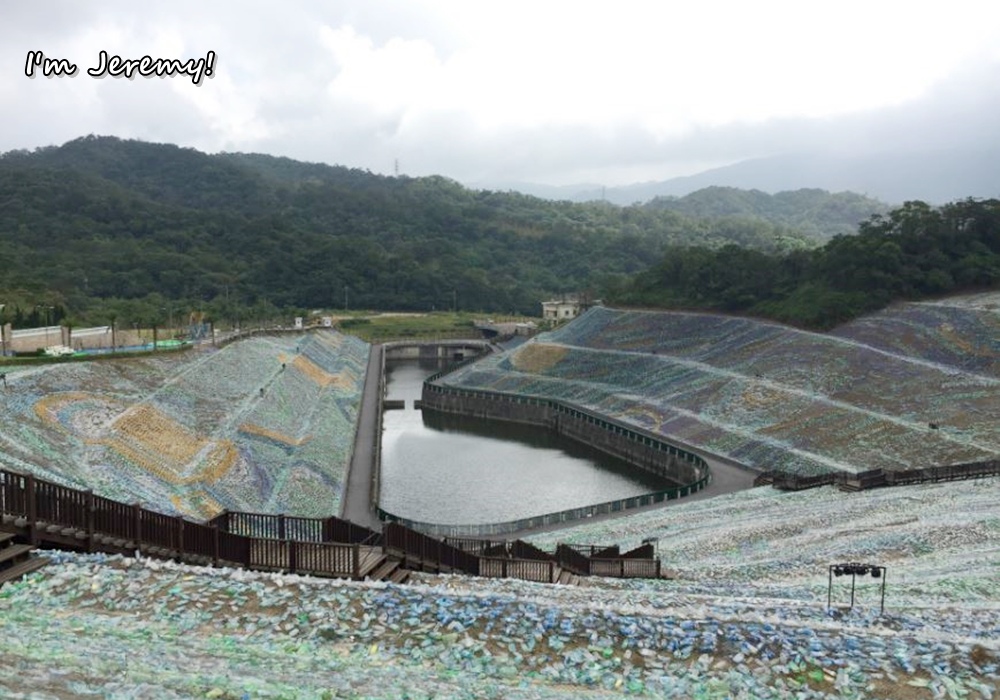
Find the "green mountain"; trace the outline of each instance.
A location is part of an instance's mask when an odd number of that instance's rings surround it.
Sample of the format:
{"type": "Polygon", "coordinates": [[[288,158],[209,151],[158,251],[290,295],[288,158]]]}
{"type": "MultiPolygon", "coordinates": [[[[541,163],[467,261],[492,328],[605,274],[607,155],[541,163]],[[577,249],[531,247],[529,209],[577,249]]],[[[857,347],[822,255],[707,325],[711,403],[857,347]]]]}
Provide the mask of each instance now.
{"type": "MultiPolygon", "coordinates": [[[[78,320],[103,321],[112,312],[122,321],[156,322],[166,306],[178,300],[220,315],[262,313],[270,309],[342,306],[346,291],[352,308],[427,310],[452,306],[494,312],[537,312],[539,300],[557,292],[587,290],[597,294],[648,268],[671,245],[699,245],[717,248],[731,242],[769,252],[810,249],[825,235],[824,225],[790,213],[780,220],[721,208],[725,215],[685,213],[665,204],[625,207],[599,203],[554,202],[520,194],[470,190],[444,177],[385,177],[364,171],[255,154],[207,154],[171,145],[89,136],[57,146],[0,155],[0,302],[31,308],[36,304],[56,305],[78,320]]],[[[813,211],[822,210],[823,194],[814,193],[813,211]]]]}
{"type": "Polygon", "coordinates": [[[824,241],[838,235],[855,233],[859,225],[873,216],[888,213],[891,207],[877,200],[851,192],[832,193],[818,189],[801,189],[770,194],[757,190],[743,190],[731,187],[711,186],[680,197],[658,196],[646,204],[647,208],[673,211],[692,218],[727,218],[731,217],[755,219],[800,232],[824,241]]]}
{"type": "Polygon", "coordinates": [[[936,207],[916,201],[864,222],[856,235],[835,237],[820,248],[769,254],[730,245],[715,249],[700,247],[672,247],[658,264],[635,276],[613,296],[616,301],[635,305],[704,309],[767,317],[801,326],[826,329],[899,300],[916,300],[1000,287],[1000,199],[975,200],[971,198],[936,207]]]}

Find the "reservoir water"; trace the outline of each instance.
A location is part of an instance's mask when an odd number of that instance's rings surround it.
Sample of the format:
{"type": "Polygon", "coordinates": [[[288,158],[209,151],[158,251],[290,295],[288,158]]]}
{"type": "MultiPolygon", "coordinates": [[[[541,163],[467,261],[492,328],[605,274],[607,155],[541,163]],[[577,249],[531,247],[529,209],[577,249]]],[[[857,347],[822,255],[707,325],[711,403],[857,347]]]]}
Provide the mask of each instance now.
{"type": "Polygon", "coordinates": [[[423,379],[442,368],[437,361],[397,360],[386,363],[387,399],[405,399],[407,408],[384,412],[380,506],[394,515],[418,521],[445,524],[479,524],[509,521],[643,494],[669,487],[669,483],[622,461],[541,428],[414,410],[412,401],[420,398],[423,379]]]}

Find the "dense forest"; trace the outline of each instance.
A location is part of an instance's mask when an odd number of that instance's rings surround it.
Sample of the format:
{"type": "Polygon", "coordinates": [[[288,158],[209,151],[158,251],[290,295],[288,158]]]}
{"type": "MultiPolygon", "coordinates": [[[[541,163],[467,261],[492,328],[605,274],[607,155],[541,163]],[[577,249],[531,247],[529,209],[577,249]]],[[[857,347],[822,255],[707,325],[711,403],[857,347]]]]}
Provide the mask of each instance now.
{"type": "Polygon", "coordinates": [[[921,202],[910,202],[884,215],[877,215],[862,223],[857,234],[837,236],[820,248],[774,253],[728,245],[715,249],[692,246],[672,246],[659,263],[616,290],[615,299],[624,303],[673,308],[707,309],[766,317],[805,327],[824,329],[897,300],[912,300],[1000,286],[1000,199],[966,199],[935,208],[921,202]]]}
{"type": "Polygon", "coordinates": [[[761,191],[714,186],[705,188],[681,197],[656,197],[646,204],[646,208],[673,211],[693,219],[722,219],[728,217],[754,218],[808,235],[819,240],[826,241],[837,235],[848,235],[857,232],[858,224],[874,215],[888,213],[891,207],[876,200],[849,192],[831,193],[817,189],[803,189],[781,192],[771,195],[761,191]]]}
{"type": "Polygon", "coordinates": [[[67,319],[73,323],[163,323],[170,314],[200,309],[220,318],[273,316],[279,310],[323,308],[426,310],[446,308],[538,314],[538,301],[558,293],[583,291],[598,295],[626,286],[676,245],[716,250],[732,243],[764,257],[802,255],[835,233],[850,229],[885,206],[857,195],[831,195],[812,190],[773,196],[720,190],[714,207],[710,193],[622,208],[598,201],[584,204],[549,201],[515,193],[471,190],[443,177],[386,177],[358,170],[252,154],[208,154],[175,146],[90,136],[57,146],[0,155],[0,314],[22,326],[67,319]]]}

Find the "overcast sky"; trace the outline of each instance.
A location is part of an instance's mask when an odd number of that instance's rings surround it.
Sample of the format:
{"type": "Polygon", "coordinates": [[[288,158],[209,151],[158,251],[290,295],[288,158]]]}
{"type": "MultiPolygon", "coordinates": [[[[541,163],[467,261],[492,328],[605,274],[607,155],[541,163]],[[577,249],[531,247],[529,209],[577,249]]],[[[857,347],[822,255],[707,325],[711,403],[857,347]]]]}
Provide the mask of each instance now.
{"type": "Polygon", "coordinates": [[[46,2],[3,2],[0,6],[0,115],[0,151],[57,144],[89,133],[180,144],[202,150],[260,152],[390,173],[439,174],[468,183],[514,182],[623,184],[668,178],[754,157],[802,151],[998,145],[1000,102],[1000,4],[994,0],[952,0],[948,2],[672,0],[637,2],[455,1],[399,2],[46,2]],[[96,79],[87,75],[103,50],[119,57],[197,59],[215,51],[215,73],[196,87],[188,76],[96,79]],[[75,77],[25,77],[29,50],[78,64],[75,77]]]}

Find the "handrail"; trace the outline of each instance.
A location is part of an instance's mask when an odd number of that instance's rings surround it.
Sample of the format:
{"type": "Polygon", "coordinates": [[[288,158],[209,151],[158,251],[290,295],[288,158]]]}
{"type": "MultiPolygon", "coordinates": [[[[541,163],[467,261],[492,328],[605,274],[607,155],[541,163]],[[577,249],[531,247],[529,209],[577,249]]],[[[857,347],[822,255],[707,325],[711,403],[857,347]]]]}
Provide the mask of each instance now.
{"type": "Polygon", "coordinates": [[[585,555],[568,545],[564,544],[558,544],[556,552],[556,559],[561,566],[579,575],[590,575],[590,559],[585,555]]]}
{"type": "MultiPolygon", "coordinates": [[[[512,577],[556,583],[555,559],[528,543],[483,542],[479,552],[470,552],[394,522],[385,524],[383,534],[335,517],[317,518],[225,511],[206,522],[197,522],[147,509],[137,503],[129,505],[12,470],[0,469],[0,512],[14,516],[33,544],[39,543],[43,526],[51,539],[84,537],[87,549],[104,546],[116,551],[133,550],[171,558],[198,557],[208,563],[254,569],[362,578],[360,547],[370,544],[401,552],[404,565],[411,562],[424,569],[456,571],[472,575],[512,577]],[[53,524],[60,535],[51,534],[53,524]]],[[[636,568],[636,564],[608,564],[601,575],[626,575],[636,568]]],[[[577,557],[584,556],[567,547],[577,557]]]]}
{"type": "Polygon", "coordinates": [[[13,470],[0,469],[0,512],[15,517],[15,524],[25,529],[32,544],[38,544],[42,538],[42,528],[53,526],[62,537],[69,536],[62,530],[70,530],[84,537],[88,548],[104,543],[116,551],[145,549],[162,556],[178,557],[193,556],[209,559],[214,564],[224,563],[250,569],[281,570],[296,573],[324,574],[359,579],[361,575],[358,552],[362,541],[369,542],[381,534],[337,518],[316,519],[225,511],[208,522],[197,522],[147,509],[136,503],[130,505],[13,470]],[[323,532],[343,537],[347,542],[323,541],[323,532]],[[231,529],[270,535],[265,537],[242,534],[231,529]]]}
{"type": "Polygon", "coordinates": [[[865,489],[883,486],[893,486],[929,482],[949,481],[1000,475],[1000,459],[965,463],[896,470],[886,470],[879,468],[856,473],[842,472],[832,472],[815,475],[802,475],[778,470],[764,472],[755,481],[755,485],[767,483],[771,483],[774,488],[784,490],[799,490],[832,484],[842,488],[865,489]]]}
{"type": "Polygon", "coordinates": [[[356,544],[368,544],[380,541],[381,533],[366,527],[335,516],[324,518],[314,518],[234,511],[225,511],[208,522],[216,526],[225,531],[263,539],[290,539],[302,542],[338,542],[356,544]]]}
{"type": "Polygon", "coordinates": [[[508,534],[589,518],[598,515],[603,515],[677,499],[704,489],[712,481],[710,472],[694,483],[636,496],[510,521],[479,524],[446,524],[425,522],[402,517],[387,511],[379,507],[377,511],[380,518],[385,521],[398,523],[431,535],[451,538],[460,537],[483,537],[508,534]]]}

